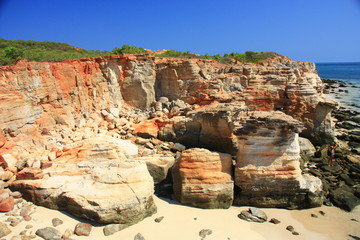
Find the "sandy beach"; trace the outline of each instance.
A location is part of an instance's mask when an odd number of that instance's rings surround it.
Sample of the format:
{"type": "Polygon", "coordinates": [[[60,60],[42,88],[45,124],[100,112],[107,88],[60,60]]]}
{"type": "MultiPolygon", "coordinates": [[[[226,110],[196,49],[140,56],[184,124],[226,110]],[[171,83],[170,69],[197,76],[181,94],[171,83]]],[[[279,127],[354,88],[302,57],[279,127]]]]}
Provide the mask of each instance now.
{"type": "MultiPolygon", "coordinates": [[[[261,209],[267,214],[269,221],[272,217],[277,219],[281,222],[276,225],[270,222],[260,223],[251,223],[240,219],[236,216],[243,210],[247,210],[249,207],[241,207],[233,206],[228,209],[222,209],[208,210],[190,207],[181,205],[176,202],[155,197],[155,201],[158,208],[158,212],[152,216],[145,219],[139,223],[121,231],[109,236],[104,236],[103,231],[104,225],[94,224],[90,236],[82,236],[72,235],[70,239],[104,239],[113,240],[118,239],[129,240],[133,240],[136,234],[140,233],[147,240],[200,240],[199,232],[204,229],[210,229],[212,233],[203,238],[209,240],[237,240],[244,239],[253,240],[272,239],[276,240],[303,239],[331,240],[354,239],[348,235],[360,236],[360,205],[351,212],[347,212],[335,207],[328,207],[324,206],[317,208],[302,210],[268,209],[261,209]],[[290,225],[294,226],[295,231],[300,235],[293,235],[285,228],[290,225]],[[164,217],[162,221],[158,223],[154,221],[157,217],[164,217]],[[323,211],[325,215],[320,214],[319,211],[323,211]],[[314,213],[317,217],[311,216],[314,213]]],[[[77,223],[86,221],[75,218],[62,212],[37,206],[31,215],[32,219],[29,221],[23,221],[14,227],[9,227],[13,232],[2,239],[22,239],[14,236],[20,236],[20,232],[24,231],[28,225],[34,226],[27,230],[25,235],[34,235],[37,229],[48,227],[52,227],[52,219],[57,217],[65,222],[55,228],[63,234],[67,229],[74,230],[77,223]]],[[[9,218],[5,213],[0,213],[0,220],[3,222],[9,218]]],[[[43,239],[37,236],[33,239],[43,239]]]]}

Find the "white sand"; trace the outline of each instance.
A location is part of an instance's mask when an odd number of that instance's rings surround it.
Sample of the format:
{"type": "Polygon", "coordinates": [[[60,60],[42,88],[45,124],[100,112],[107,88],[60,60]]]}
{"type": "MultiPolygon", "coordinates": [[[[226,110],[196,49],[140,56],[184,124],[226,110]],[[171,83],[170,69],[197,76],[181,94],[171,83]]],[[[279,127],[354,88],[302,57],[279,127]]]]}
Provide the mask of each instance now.
{"type": "MultiPolygon", "coordinates": [[[[202,229],[211,229],[213,233],[205,238],[207,240],[238,240],[242,239],[251,240],[274,239],[278,240],[305,239],[307,240],[312,239],[320,240],[331,239],[336,240],[349,239],[348,234],[360,236],[360,222],[350,221],[354,218],[360,221],[360,206],[349,213],[334,207],[325,207],[303,210],[267,209],[263,209],[269,218],[276,218],[282,222],[276,225],[271,223],[250,223],[240,219],[236,216],[243,210],[249,209],[246,207],[234,207],[224,210],[208,210],[189,207],[180,205],[175,202],[170,203],[159,198],[155,197],[155,201],[158,208],[158,212],[152,216],[135,225],[109,236],[104,236],[103,231],[103,226],[95,226],[92,231],[89,237],[72,235],[72,239],[84,239],[133,240],[136,234],[141,233],[148,240],[200,240],[199,233],[202,229]],[[291,224],[300,235],[295,237],[285,228],[291,224]],[[160,223],[156,223],[154,219],[161,216],[165,217],[160,223]],[[319,212],[321,210],[327,214],[323,217],[319,212]],[[318,218],[311,217],[312,213],[316,214],[318,218]]],[[[19,233],[24,230],[26,225],[30,224],[35,226],[27,231],[27,235],[34,234],[37,229],[52,226],[51,220],[55,217],[62,219],[65,223],[55,228],[62,233],[68,228],[73,229],[78,222],[83,220],[77,219],[58,211],[53,210],[42,207],[37,207],[35,213],[31,215],[33,219],[28,222],[24,221],[15,227],[10,227],[13,232],[4,239],[11,239],[12,236],[18,236],[19,233]]],[[[5,221],[8,217],[4,213],[0,213],[0,220],[5,221]]],[[[38,237],[35,239],[42,239],[38,237]]]]}

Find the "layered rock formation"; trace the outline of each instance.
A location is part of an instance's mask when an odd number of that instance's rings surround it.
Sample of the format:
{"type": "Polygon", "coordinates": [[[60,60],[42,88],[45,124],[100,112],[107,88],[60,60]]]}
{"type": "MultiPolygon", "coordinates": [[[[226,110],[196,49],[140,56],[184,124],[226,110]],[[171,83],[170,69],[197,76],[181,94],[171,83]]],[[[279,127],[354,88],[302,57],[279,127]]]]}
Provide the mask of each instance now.
{"type": "Polygon", "coordinates": [[[203,208],[228,208],[232,205],[233,199],[233,186],[234,188],[232,177],[232,158],[230,154],[211,152],[209,150],[197,148],[187,150],[183,151],[179,159],[177,160],[172,172],[174,181],[174,191],[178,200],[182,203],[188,205],[203,208]]]}
{"type": "MultiPolygon", "coordinates": [[[[7,175],[3,184],[23,191],[25,196],[38,204],[68,211],[75,215],[101,222],[119,222],[131,224],[153,213],[155,208],[152,202],[153,179],[158,182],[162,181],[173,162],[171,150],[172,143],[161,143],[156,138],[166,141],[179,142],[189,147],[200,147],[237,156],[234,180],[236,185],[242,189],[241,195],[234,197],[241,203],[287,207],[295,206],[302,207],[317,205],[320,199],[319,186],[310,188],[317,180],[302,175],[298,163],[298,133],[320,143],[328,141],[333,137],[330,113],[335,104],[322,96],[322,84],[313,63],[294,62],[286,57],[279,56],[257,64],[243,63],[223,64],[210,60],[192,59],[161,58],[148,55],[121,55],[47,63],[18,61],[15,65],[0,67],[0,146],[1,164],[7,175]],[[125,150],[120,148],[118,139],[129,139],[135,141],[134,134],[149,139],[153,142],[140,143],[139,151],[129,145],[125,150]],[[91,185],[99,195],[92,195],[83,191],[76,192],[77,187],[83,189],[91,185]],[[116,189],[122,189],[126,194],[121,197],[116,189]],[[309,201],[309,204],[299,205],[299,201],[309,201]],[[284,189],[291,188],[287,197],[284,189]],[[111,198],[110,202],[102,202],[107,197],[111,198]],[[287,203],[284,199],[296,199],[287,203]],[[73,203],[67,207],[64,202],[73,203]],[[257,192],[250,189],[263,189],[257,192]],[[244,201],[250,197],[255,200],[244,201]],[[259,111],[268,111],[268,115],[259,111]]],[[[206,189],[213,189],[219,184],[226,187],[226,193],[215,192],[205,203],[192,195],[192,191],[177,194],[179,199],[195,206],[228,207],[233,198],[230,193],[231,174],[227,168],[223,183],[207,184],[206,189]]],[[[205,170],[216,158],[204,162],[201,158],[191,162],[185,152],[183,161],[188,163],[202,162],[205,170]]],[[[184,179],[175,177],[175,185],[184,183],[184,179]]],[[[179,172],[186,171],[179,166],[179,172]]]]}
{"type": "Polygon", "coordinates": [[[238,141],[238,151],[235,169],[235,183],[241,190],[237,199],[237,203],[243,205],[252,205],[266,207],[304,208],[321,206],[323,199],[322,184],[320,179],[309,175],[302,175],[300,167],[300,151],[298,135],[302,128],[302,124],[288,116],[284,116],[282,112],[253,112],[249,118],[239,124],[234,131],[238,141]]]}
{"type": "MultiPolygon", "coordinates": [[[[43,169],[41,174],[37,173],[38,178],[29,174],[25,175],[19,172],[12,188],[21,191],[26,199],[40,205],[55,209],[67,211],[78,217],[86,218],[101,223],[116,223],[133,224],[156,212],[156,207],[153,201],[153,181],[144,162],[131,160],[132,156],[137,155],[137,147],[131,143],[118,139],[104,136],[79,142],[54,161],[51,162],[52,166],[43,169]]],[[[28,169],[28,172],[34,172],[36,169],[28,169]]]]}
{"type": "MultiPolygon", "coordinates": [[[[225,152],[236,152],[236,161],[234,177],[235,184],[242,190],[235,198],[236,204],[268,207],[301,208],[320,206],[323,200],[322,185],[320,179],[307,175],[302,175],[300,167],[300,150],[298,136],[303,127],[302,123],[281,112],[247,111],[244,106],[233,104],[213,104],[191,112],[184,118],[183,123],[180,127],[183,131],[176,130],[180,126],[175,124],[172,129],[182,135],[178,138],[185,138],[187,143],[196,144],[225,152]],[[193,125],[198,126],[194,131],[193,125]]],[[[174,176],[174,188],[179,200],[185,198],[188,193],[182,193],[177,185],[183,184],[184,180],[174,176]]],[[[182,171],[187,172],[187,166],[183,166],[181,157],[176,166],[182,171]]],[[[211,160],[207,164],[211,165],[211,160]]]]}

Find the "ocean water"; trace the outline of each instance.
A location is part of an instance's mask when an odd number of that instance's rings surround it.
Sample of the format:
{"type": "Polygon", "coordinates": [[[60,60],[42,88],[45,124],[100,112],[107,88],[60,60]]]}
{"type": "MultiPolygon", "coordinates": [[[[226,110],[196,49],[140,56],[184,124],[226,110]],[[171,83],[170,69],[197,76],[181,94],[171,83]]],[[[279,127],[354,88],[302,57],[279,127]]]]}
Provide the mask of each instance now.
{"type": "Polygon", "coordinates": [[[338,87],[332,92],[327,96],[339,102],[340,106],[353,110],[360,112],[360,62],[357,63],[316,63],[317,68],[319,76],[323,79],[339,80],[345,82],[346,87],[338,87]]]}

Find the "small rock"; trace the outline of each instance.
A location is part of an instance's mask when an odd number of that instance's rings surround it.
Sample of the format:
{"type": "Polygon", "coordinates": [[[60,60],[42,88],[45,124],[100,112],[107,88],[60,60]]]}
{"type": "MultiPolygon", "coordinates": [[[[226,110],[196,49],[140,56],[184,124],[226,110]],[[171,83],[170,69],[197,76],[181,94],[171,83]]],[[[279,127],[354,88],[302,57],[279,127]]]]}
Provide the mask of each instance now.
{"type": "Polygon", "coordinates": [[[0,212],[8,212],[14,209],[14,201],[13,197],[9,197],[5,199],[3,199],[0,203],[0,212]]]}
{"type": "Polygon", "coordinates": [[[22,239],[18,236],[14,236],[9,240],[20,240],[22,239]]]}
{"type": "Polygon", "coordinates": [[[92,229],[92,225],[87,223],[78,223],[75,228],[74,233],[79,236],[89,236],[92,229]]]}
{"type": "Polygon", "coordinates": [[[323,216],[325,216],[325,212],[324,212],[320,210],[319,213],[323,216]]]}
{"type": "Polygon", "coordinates": [[[348,236],[355,240],[360,240],[360,237],[350,234],[348,234],[348,236]]]}
{"type": "Polygon", "coordinates": [[[145,238],[141,235],[143,234],[139,233],[135,235],[134,240],[145,240],[145,238]]]}
{"type": "Polygon", "coordinates": [[[145,147],[150,149],[154,149],[154,145],[150,142],[146,142],[145,145],[145,147]]]}
{"type": "Polygon", "coordinates": [[[311,214],[311,217],[316,218],[317,218],[319,217],[315,214],[311,214]]]}
{"type": "Polygon", "coordinates": [[[29,221],[32,220],[32,217],[28,215],[24,215],[26,216],[23,216],[23,218],[25,221],[29,221]]]}
{"type": "Polygon", "coordinates": [[[62,239],[66,239],[69,238],[72,234],[73,236],[73,231],[70,229],[66,229],[62,236],[62,239]]]}
{"type": "Polygon", "coordinates": [[[185,146],[179,143],[175,143],[173,147],[170,149],[175,152],[178,151],[183,151],[187,148],[185,146]]]}
{"type": "Polygon", "coordinates": [[[12,192],[11,195],[14,199],[18,199],[22,197],[22,194],[18,191],[14,191],[16,192],[12,192]]]}
{"type": "Polygon", "coordinates": [[[60,239],[61,236],[59,231],[54,228],[50,227],[46,227],[46,228],[39,229],[34,233],[38,236],[46,240],[59,239],[60,239]]]}
{"type": "Polygon", "coordinates": [[[103,228],[103,232],[105,236],[107,236],[111,235],[128,227],[128,225],[122,224],[110,224],[108,225],[103,228]]]}
{"type": "Polygon", "coordinates": [[[20,216],[22,216],[25,217],[23,216],[29,215],[33,208],[33,206],[31,205],[26,205],[28,206],[23,207],[20,212],[20,216]]]}
{"type": "Polygon", "coordinates": [[[33,228],[33,225],[26,225],[26,227],[24,228],[28,229],[33,228]]]}
{"type": "Polygon", "coordinates": [[[164,218],[164,216],[160,216],[162,217],[159,217],[154,220],[155,222],[160,223],[164,218]]]}
{"type": "Polygon", "coordinates": [[[212,230],[208,229],[202,229],[199,233],[199,235],[202,239],[206,237],[207,235],[211,235],[212,234],[212,230]]]}
{"type": "Polygon", "coordinates": [[[251,222],[255,222],[262,223],[267,221],[267,217],[265,213],[262,210],[252,207],[248,209],[250,210],[244,210],[237,216],[241,219],[251,222]]]}
{"type": "Polygon", "coordinates": [[[299,235],[299,233],[295,231],[294,227],[290,225],[286,227],[286,230],[290,231],[292,234],[293,235],[299,235]]]}
{"type": "Polygon", "coordinates": [[[272,218],[269,222],[273,223],[274,224],[279,224],[280,222],[278,219],[274,218],[272,218]]]}
{"type": "Polygon", "coordinates": [[[10,226],[14,227],[18,225],[20,222],[20,220],[16,219],[12,221],[11,220],[10,226]]]}
{"type": "Polygon", "coordinates": [[[60,225],[64,223],[63,222],[61,219],[57,218],[53,218],[52,220],[52,224],[55,228],[56,227],[60,225]]]}
{"type": "Polygon", "coordinates": [[[7,224],[0,222],[0,237],[2,237],[6,236],[11,233],[11,231],[7,225],[7,224]]]}

